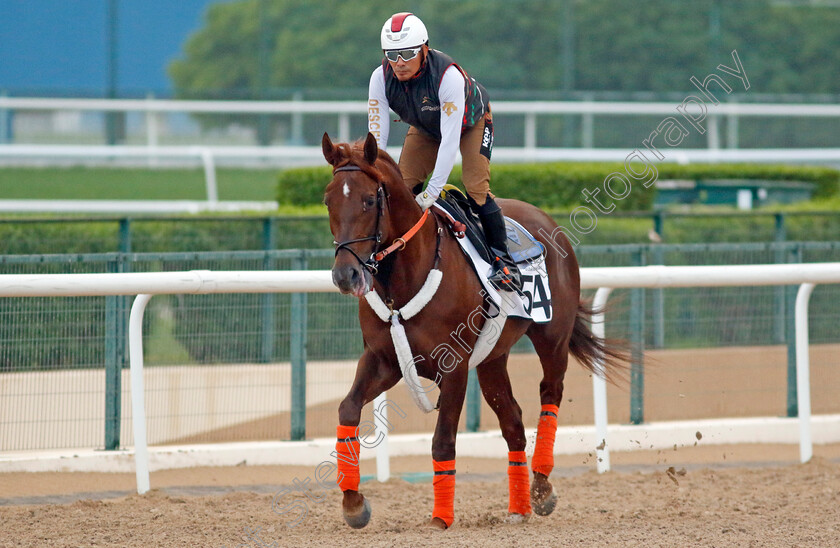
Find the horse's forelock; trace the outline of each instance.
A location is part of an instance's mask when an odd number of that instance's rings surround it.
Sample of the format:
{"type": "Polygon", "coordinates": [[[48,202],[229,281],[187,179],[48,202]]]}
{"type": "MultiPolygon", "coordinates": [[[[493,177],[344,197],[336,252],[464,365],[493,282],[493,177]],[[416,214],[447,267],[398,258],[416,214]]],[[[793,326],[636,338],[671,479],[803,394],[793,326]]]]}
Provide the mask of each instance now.
{"type": "Polygon", "coordinates": [[[365,139],[360,139],[350,143],[339,143],[335,145],[340,154],[340,159],[334,166],[335,169],[351,165],[357,166],[370,177],[377,181],[389,181],[396,178],[396,182],[401,182],[401,176],[399,168],[397,164],[389,154],[383,149],[379,149],[376,165],[372,166],[366,160],[364,154],[365,139]],[[389,175],[383,178],[383,173],[389,175]]]}
{"type": "Polygon", "coordinates": [[[338,151],[341,157],[341,158],[334,166],[334,168],[338,168],[351,164],[354,156],[353,149],[350,144],[346,143],[338,143],[335,147],[338,151]]]}
{"type": "MultiPolygon", "coordinates": [[[[346,165],[350,164],[362,166],[367,164],[364,153],[365,139],[359,139],[351,143],[342,143],[338,145],[342,152],[343,160],[341,165],[346,165]]],[[[380,148],[378,151],[378,159],[399,173],[398,165],[395,161],[385,150],[380,148]]]]}
{"type": "MultiPolygon", "coordinates": [[[[333,170],[350,165],[356,166],[371,179],[377,183],[384,183],[389,194],[398,193],[409,190],[404,184],[398,164],[384,149],[379,149],[375,165],[370,165],[365,158],[364,151],[364,140],[358,140],[352,143],[339,143],[334,146],[339,153],[339,159],[333,166],[333,170]]],[[[338,179],[334,177],[328,185],[324,192],[335,192],[338,179]]],[[[345,183],[350,181],[352,185],[353,178],[342,178],[345,183]]]]}

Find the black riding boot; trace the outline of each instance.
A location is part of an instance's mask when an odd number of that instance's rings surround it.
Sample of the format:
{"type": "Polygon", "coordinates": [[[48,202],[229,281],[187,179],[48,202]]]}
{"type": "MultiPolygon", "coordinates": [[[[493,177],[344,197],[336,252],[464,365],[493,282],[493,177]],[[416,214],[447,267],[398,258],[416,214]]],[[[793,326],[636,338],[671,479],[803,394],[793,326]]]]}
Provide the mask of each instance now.
{"type": "Polygon", "coordinates": [[[522,286],[520,273],[518,268],[509,253],[506,242],[507,238],[504,219],[501,210],[492,198],[488,196],[484,205],[475,208],[482,223],[488,244],[494,256],[492,273],[489,280],[494,286],[502,290],[521,291],[522,286]]]}

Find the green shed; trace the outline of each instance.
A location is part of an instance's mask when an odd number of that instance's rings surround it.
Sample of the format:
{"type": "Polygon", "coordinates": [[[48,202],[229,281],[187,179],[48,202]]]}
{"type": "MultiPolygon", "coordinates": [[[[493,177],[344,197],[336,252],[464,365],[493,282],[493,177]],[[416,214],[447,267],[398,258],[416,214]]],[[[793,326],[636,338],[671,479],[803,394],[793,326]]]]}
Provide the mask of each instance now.
{"type": "Polygon", "coordinates": [[[788,204],[811,199],[816,185],[808,182],[749,179],[716,179],[712,180],[661,180],[656,182],[657,192],[653,207],[661,208],[676,204],[732,205],[742,210],[770,204],[788,204]]]}

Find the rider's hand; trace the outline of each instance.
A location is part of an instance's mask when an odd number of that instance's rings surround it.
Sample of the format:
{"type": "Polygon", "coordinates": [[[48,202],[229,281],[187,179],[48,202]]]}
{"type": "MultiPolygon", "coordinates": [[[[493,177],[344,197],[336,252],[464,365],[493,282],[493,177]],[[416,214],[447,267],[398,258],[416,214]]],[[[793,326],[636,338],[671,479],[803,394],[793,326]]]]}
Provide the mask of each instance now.
{"type": "Polygon", "coordinates": [[[419,206],[420,205],[421,209],[425,211],[434,204],[437,199],[437,195],[431,195],[428,191],[424,191],[418,194],[415,199],[419,206]]]}

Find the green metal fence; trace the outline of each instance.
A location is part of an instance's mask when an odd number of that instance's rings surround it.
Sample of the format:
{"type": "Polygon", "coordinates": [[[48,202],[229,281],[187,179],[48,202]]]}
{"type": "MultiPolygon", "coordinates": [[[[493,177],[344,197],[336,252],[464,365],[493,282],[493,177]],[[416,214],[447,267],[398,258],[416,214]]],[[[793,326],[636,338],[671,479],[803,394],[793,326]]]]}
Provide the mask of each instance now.
{"type": "MultiPolygon", "coordinates": [[[[155,420],[170,429],[156,443],[260,439],[304,439],[333,429],[337,403],[352,381],[353,362],[363,350],[354,300],[337,294],[155,296],[144,319],[145,346],[150,433],[154,439],[155,420]],[[218,414],[210,433],[182,426],[204,414],[218,414]],[[209,386],[222,383],[224,392],[211,392],[218,402],[207,401],[209,386]],[[249,400],[232,407],[223,401],[231,398],[249,400]],[[170,399],[182,399],[175,407],[170,399]]],[[[7,298],[0,300],[0,405],[0,451],[95,446],[112,449],[131,444],[129,395],[123,381],[127,366],[126,333],[130,297],[76,297],[72,298],[7,298]],[[68,414],[61,411],[61,405],[85,405],[95,399],[96,407],[68,414]],[[37,434],[48,422],[67,435],[47,437],[37,434]],[[71,392],[80,396],[75,404],[68,403],[71,392]]],[[[617,290],[607,317],[607,335],[631,340],[633,360],[628,421],[638,423],[650,419],[644,412],[660,395],[646,390],[645,349],[677,351],[684,348],[735,348],[788,345],[787,385],[777,414],[796,415],[795,378],[793,367],[793,288],[779,287],[756,288],[695,288],[660,290],[617,290]]],[[[333,258],[332,249],[261,251],[73,254],[0,256],[0,273],[145,272],[194,270],[329,269],[333,258]]],[[[840,261],[840,242],[785,242],[744,244],[668,244],[580,246],[577,251],[582,267],[658,264],[681,265],[840,261]]],[[[817,344],[840,343],[837,329],[839,288],[819,287],[811,305],[811,342],[817,344]]],[[[494,424],[490,417],[481,417],[479,392],[474,381],[469,390],[465,428],[474,430],[494,424]]],[[[427,422],[407,420],[400,431],[425,430],[427,422]]],[[[527,341],[516,346],[520,352],[531,351],[527,341]]],[[[816,390],[836,390],[837,386],[818,386],[816,390]]]]}
{"type": "MultiPolygon", "coordinates": [[[[607,322],[607,334],[631,340],[633,369],[630,422],[637,424],[644,421],[643,395],[644,391],[644,349],[693,347],[763,345],[783,344],[787,346],[787,377],[786,416],[797,416],[793,309],[797,287],[779,287],[671,289],[633,289],[615,292],[617,296],[625,295],[626,313],[607,322]]],[[[840,242],[784,242],[778,243],[621,245],[580,247],[577,252],[582,267],[609,266],[641,266],[651,264],[682,265],[761,264],[840,261],[840,242]]],[[[818,289],[826,298],[812,301],[810,312],[812,320],[811,343],[835,343],[838,337],[833,319],[838,313],[834,297],[840,294],[835,286],[818,289]]]]}
{"type": "MultiPolygon", "coordinates": [[[[217,216],[159,217],[126,217],[12,218],[0,219],[0,256],[54,253],[79,253],[266,250],[285,249],[323,249],[331,246],[332,240],[326,216],[295,217],[281,216],[217,216]]],[[[650,243],[652,229],[665,243],[693,243],[795,241],[835,241],[840,233],[840,211],[679,213],[663,212],[616,213],[599,216],[596,230],[579,238],[584,246],[629,243],[650,243]]],[[[560,224],[568,226],[568,214],[558,213],[553,216],[560,224]]]]}

